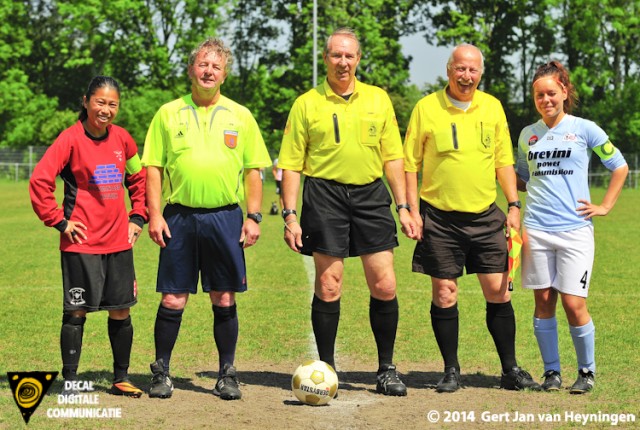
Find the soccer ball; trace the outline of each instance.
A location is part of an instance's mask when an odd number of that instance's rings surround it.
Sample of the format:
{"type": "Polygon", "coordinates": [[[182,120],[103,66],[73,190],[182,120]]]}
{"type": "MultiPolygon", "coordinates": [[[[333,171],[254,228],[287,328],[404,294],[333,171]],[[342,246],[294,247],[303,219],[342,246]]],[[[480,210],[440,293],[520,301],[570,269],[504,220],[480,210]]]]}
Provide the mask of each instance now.
{"type": "Polygon", "coordinates": [[[305,404],[314,405],[324,405],[334,398],[338,389],[338,378],[334,369],[328,364],[322,361],[316,360],[308,360],[300,365],[295,371],[292,378],[292,391],[299,401],[305,404]]]}

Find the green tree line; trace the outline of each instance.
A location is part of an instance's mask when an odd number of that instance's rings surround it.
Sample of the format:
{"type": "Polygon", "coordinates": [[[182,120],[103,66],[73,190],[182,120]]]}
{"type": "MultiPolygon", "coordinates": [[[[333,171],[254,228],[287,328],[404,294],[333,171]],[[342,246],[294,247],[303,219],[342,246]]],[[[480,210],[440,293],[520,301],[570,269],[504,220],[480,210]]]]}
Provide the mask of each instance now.
{"type": "MultiPolygon", "coordinates": [[[[113,76],[122,84],[122,106],[117,122],[129,130],[141,147],[152,115],[164,103],[190,91],[185,67],[189,51],[207,35],[221,36],[233,49],[234,66],[221,91],[251,109],[260,125],[271,152],[277,152],[287,115],[295,98],[313,85],[313,1],[273,0],[28,0],[0,0],[0,147],[22,148],[31,145],[48,145],[77,118],[80,101],[90,79],[99,73],[113,76]]],[[[401,127],[405,127],[415,103],[425,94],[443,87],[444,81],[428,83],[422,89],[409,83],[409,58],[401,52],[400,37],[421,34],[427,45],[451,47],[464,41],[480,46],[485,56],[485,71],[480,88],[498,97],[505,106],[514,141],[523,126],[537,119],[530,92],[530,80],[537,65],[556,58],[568,66],[581,99],[576,114],[597,121],[610,135],[613,142],[624,152],[640,152],[640,49],[639,0],[317,0],[318,78],[323,79],[322,45],[328,34],[340,25],[354,28],[361,38],[363,54],[358,73],[359,79],[385,88],[391,96],[401,127]]],[[[432,64],[441,71],[444,64],[432,64]]]]}

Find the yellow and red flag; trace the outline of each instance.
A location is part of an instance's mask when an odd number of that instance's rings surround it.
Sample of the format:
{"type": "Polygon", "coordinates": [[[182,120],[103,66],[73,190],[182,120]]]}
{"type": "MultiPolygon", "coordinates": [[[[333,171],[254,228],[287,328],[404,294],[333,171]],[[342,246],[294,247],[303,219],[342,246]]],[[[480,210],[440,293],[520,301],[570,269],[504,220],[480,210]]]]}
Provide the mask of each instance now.
{"type": "Polygon", "coordinates": [[[522,237],[519,234],[515,229],[511,228],[509,233],[508,242],[508,265],[509,269],[508,274],[508,287],[509,291],[513,291],[513,282],[516,272],[516,271],[520,264],[520,255],[523,243],[522,237]]]}

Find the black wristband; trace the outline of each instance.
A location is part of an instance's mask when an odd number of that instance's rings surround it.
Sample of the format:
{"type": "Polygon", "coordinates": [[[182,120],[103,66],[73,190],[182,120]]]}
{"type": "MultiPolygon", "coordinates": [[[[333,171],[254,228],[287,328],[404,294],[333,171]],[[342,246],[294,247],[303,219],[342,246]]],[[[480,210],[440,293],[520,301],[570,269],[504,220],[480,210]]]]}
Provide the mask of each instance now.
{"type": "Polygon", "coordinates": [[[56,229],[61,233],[64,233],[68,225],[68,220],[64,219],[63,220],[53,226],[56,229]]]}
{"type": "Polygon", "coordinates": [[[522,205],[520,200],[516,200],[516,201],[508,203],[508,208],[514,207],[518,207],[516,208],[521,209],[522,205]]]}
{"type": "Polygon", "coordinates": [[[400,204],[396,206],[396,211],[399,212],[401,208],[402,209],[408,209],[406,210],[411,211],[411,206],[407,203],[403,204],[400,204]]]}
{"type": "Polygon", "coordinates": [[[133,223],[138,226],[138,227],[143,228],[145,222],[144,218],[140,215],[136,214],[129,216],[129,222],[133,223]]]}
{"type": "Polygon", "coordinates": [[[295,209],[283,209],[282,212],[282,217],[284,220],[287,216],[292,215],[297,215],[297,213],[295,209]]]}

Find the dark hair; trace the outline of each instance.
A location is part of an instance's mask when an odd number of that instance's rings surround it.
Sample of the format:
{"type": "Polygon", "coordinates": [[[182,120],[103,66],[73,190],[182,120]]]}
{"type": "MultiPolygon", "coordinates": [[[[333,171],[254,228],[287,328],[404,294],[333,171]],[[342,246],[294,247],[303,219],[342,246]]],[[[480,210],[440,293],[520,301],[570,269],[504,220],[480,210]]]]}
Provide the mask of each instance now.
{"type": "Polygon", "coordinates": [[[535,82],[541,78],[549,76],[555,77],[558,83],[566,89],[568,94],[567,98],[563,103],[563,108],[566,113],[570,113],[574,106],[577,105],[578,100],[578,96],[574,86],[573,85],[570,80],[569,73],[560,62],[553,60],[538,67],[532,79],[532,87],[535,82]]]}
{"type": "MultiPolygon", "coordinates": [[[[95,76],[90,82],[85,95],[87,101],[89,101],[91,97],[99,88],[108,87],[115,89],[120,96],[120,88],[118,82],[114,78],[107,76],[95,76]]],[[[88,116],[87,110],[84,106],[84,103],[81,102],[81,108],[79,114],[79,120],[82,121],[86,120],[88,116]]]]}

